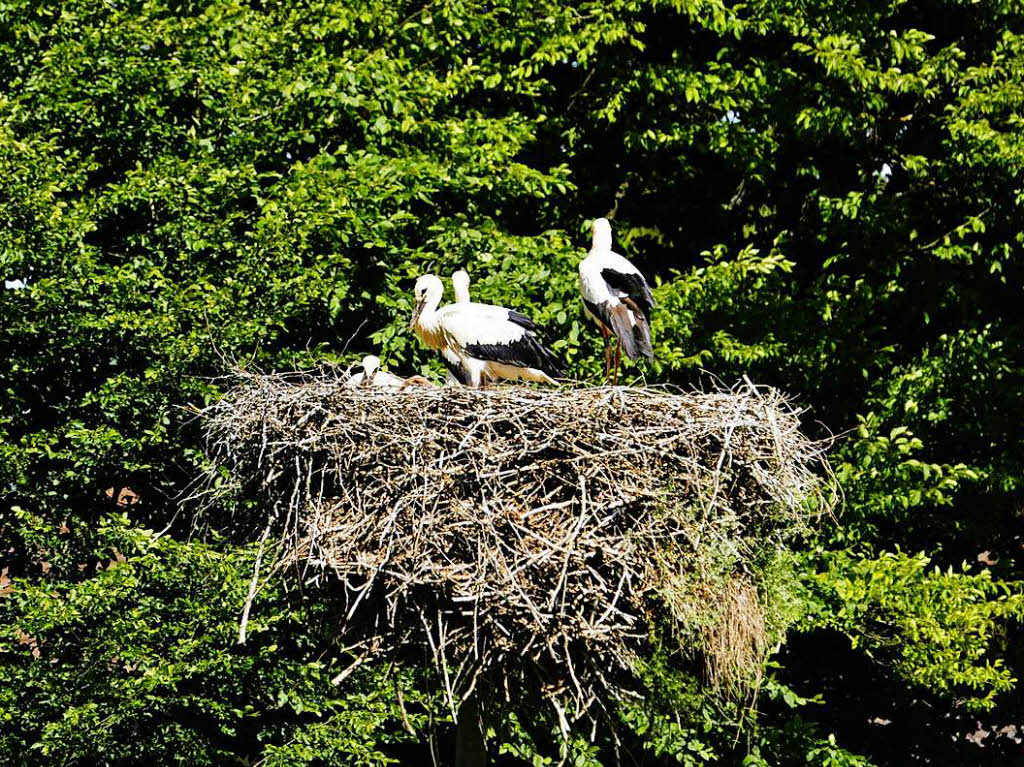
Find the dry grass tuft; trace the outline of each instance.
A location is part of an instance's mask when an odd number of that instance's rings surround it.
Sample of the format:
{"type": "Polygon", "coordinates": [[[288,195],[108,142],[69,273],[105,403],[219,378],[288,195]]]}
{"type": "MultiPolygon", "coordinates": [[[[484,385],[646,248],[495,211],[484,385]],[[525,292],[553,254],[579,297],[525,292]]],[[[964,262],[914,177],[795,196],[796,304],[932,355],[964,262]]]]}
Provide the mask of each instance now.
{"type": "Polygon", "coordinates": [[[743,576],[733,576],[718,594],[718,617],[709,623],[704,635],[705,649],[703,655],[707,677],[714,686],[740,697],[749,689],[757,687],[760,681],[768,647],[765,615],[756,586],[743,576]]]}
{"type": "Polygon", "coordinates": [[[654,388],[533,389],[509,386],[488,390],[410,388],[400,392],[344,389],[338,376],[245,375],[223,400],[203,411],[211,457],[227,468],[242,494],[263,500],[267,527],[280,538],[281,563],[297,568],[306,580],[339,580],[347,605],[339,631],[353,649],[356,664],[376,654],[425,652],[435,665],[453,712],[476,689],[492,699],[541,695],[554,703],[564,728],[608,693],[629,694],[633,659],[648,646],[652,623],[669,618],[695,626],[711,683],[736,690],[758,675],[765,648],[763,607],[747,566],[757,551],[780,545],[828,505],[822,491],[823,447],[802,435],[797,414],[776,391],[747,385],[728,392],[681,394],[654,388]],[[672,599],[683,585],[691,596],[717,581],[706,612],[692,599],[672,599]]]}

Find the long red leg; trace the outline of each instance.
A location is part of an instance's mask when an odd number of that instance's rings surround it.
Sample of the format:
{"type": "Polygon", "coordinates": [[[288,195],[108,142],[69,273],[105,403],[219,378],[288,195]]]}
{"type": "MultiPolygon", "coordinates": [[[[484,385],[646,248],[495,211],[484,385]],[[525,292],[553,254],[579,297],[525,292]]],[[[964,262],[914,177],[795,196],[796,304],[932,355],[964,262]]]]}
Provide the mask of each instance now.
{"type": "Polygon", "coordinates": [[[613,382],[613,386],[617,385],[618,374],[621,354],[621,344],[616,338],[615,368],[613,382]]]}
{"type": "Polygon", "coordinates": [[[608,384],[611,373],[611,350],[608,341],[609,331],[603,324],[601,327],[605,366],[604,386],[608,384]]]}

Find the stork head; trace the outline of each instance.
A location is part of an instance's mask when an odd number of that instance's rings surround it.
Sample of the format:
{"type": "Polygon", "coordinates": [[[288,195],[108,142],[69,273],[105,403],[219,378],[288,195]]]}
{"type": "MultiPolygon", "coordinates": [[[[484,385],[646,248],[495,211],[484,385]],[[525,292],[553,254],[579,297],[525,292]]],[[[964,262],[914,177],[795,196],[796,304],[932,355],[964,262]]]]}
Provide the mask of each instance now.
{"type": "Polygon", "coordinates": [[[426,307],[437,308],[443,295],[443,285],[438,277],[429,273],[418,278],[414,288],[414,306],[409,328],[414,329],[426,307]]]}
{"type": "Polygon", "coordinates": [[[594,220],[592,226],[592,250],[606,251],[612,249],[612,236],[611,227],[608,219],[602,217],[594,220]]]}
{"type": "Polygon", "coordinates": [[[367,355],[362,359],[363,375],[363,380],[364,384],[369,382],[377,371],[379,367],[380,361],[378,357],[373,355],[367,355]]]}
{"type": "Polygon", "coordinates": [[[456,302],[462,303],[470,301],[470,295],[469,290],[470,282],[470,278],[468,274],[465,270],[461,269],[452,274],[452,281],[456,302]]]}

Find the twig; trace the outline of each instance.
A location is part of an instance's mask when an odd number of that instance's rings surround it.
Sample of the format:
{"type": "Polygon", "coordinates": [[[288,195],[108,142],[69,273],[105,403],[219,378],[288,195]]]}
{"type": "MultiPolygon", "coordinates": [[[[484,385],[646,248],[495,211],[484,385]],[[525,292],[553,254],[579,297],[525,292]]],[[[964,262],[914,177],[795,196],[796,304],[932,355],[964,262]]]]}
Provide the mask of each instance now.
{"type": "Polygon", "coordinates": [[[265,545],[272,528],[273,522],[271,521],[265,527],[260,539],[254,566],[253,576],[250,583],[246,600],[243,610],[240,623],[237,644],[243,644],[246,642],[247,634],[247,628],[251,607],[257,592],[261,565],[265,545]]]}

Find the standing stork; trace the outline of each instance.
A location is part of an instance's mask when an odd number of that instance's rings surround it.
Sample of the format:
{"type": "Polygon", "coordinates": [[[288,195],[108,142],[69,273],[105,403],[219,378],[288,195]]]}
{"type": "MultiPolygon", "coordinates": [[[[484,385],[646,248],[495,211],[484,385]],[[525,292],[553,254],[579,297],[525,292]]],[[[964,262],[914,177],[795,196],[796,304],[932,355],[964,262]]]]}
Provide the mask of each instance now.
{"type": "Polygon", "coordinates": [[[476,389],[495,379],[524,380],[554,383],[551,376],[561,375],[561,361],[537,339],[537,327],[527,316],[504,307],[470,302],[450,304],[439,308],[443,293],[443,285],[437,276],[429,274],[420,277],[415,284],[415,302],[410,325],[427,348],[442,350],[445,361],[454,375],[476,389]]]}
{"type": "Polygon", "coordinates": [[[650,313],[655,304],[649,285],[639,270],[627,259],[612,251],[612,236],[610,224],[606,218],[598,218],[592,224],[592,245],[588,254],[579,264],[580,286],[586,315],[599,324],[604,342],[606,384],[611,374],[612,360],[608,337],[613,334],[616,338],[613,386],[617,381],[620,358],[623,349],[630,360],[642,357],[653,359],[650,330],[650,313]]]}

